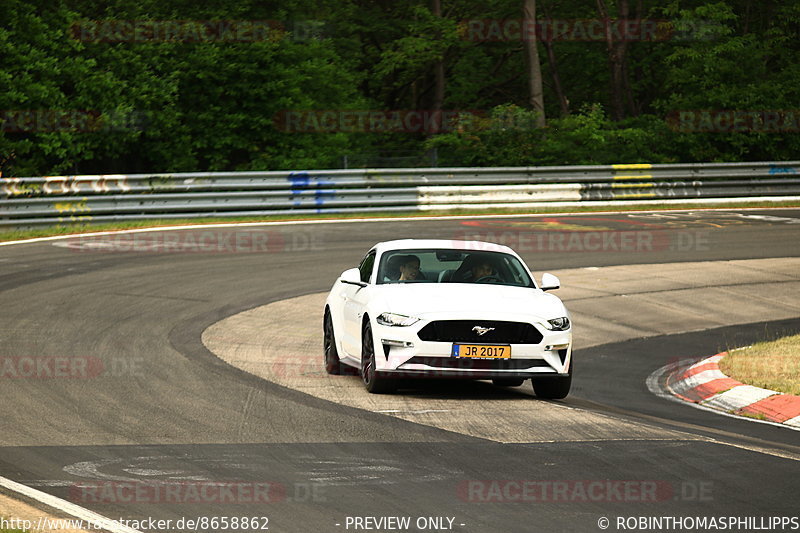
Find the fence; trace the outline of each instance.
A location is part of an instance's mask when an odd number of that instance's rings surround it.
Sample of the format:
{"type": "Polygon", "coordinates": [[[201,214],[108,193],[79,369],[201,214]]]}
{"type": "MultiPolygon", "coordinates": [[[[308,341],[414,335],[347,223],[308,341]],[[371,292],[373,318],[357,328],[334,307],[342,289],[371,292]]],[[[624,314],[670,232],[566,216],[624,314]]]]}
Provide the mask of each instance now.
{"type": "Polygon", "coordinates": [[[527,209],[549,204],[562,206],[575,203],[670,202],[694,199],[771,200],[800,199],[800,161],[788,162],[583,166],[547,167],[378,169],[248,172],[224,172],[0,178],[0,227],[15,227],[155,219],[280,215],[314,213],[366,213],[376,211],[409,211],[503,208],[527,209]]]}

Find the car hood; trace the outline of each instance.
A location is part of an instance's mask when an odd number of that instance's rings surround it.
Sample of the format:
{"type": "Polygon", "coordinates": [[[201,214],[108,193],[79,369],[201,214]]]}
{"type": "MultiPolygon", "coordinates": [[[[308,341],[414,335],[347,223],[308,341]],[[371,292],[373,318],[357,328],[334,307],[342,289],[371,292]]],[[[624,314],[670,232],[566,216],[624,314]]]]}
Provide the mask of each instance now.
{"type": "Polygon", "coordinates": [[[568,316],[565,307],[559,298],[538,289],[488,284],[473,284],[451,283],[440,284],[426,283],[409,283],[405,284],[386,284],[378,286],[379,296],[375,303],[382,308],[380,312],[389,312],[424,318],[433,318],[448,314],[482,316],[517,315],[527,315],[533,318],[545,319],[568,316]]]}

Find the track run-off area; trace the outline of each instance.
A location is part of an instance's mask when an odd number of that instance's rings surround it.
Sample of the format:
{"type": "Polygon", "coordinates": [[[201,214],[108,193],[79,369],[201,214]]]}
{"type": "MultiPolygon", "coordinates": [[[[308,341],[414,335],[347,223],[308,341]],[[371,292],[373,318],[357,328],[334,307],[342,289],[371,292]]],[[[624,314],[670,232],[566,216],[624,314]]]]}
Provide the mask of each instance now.
{"type": "Polygon", "coordinates": [[[496,532],[581,531],[620,530],[638,517],[769,517],[797,515],[795,495],[800,484],[800,431],[704,411],[657,397],[647,389],[647,376],[665,365],[800,331],[800,208],[444,218],[218,226],[73,237],[0,247],[0,300],[2,304],[0,398],[0,475],[113,519],[140,520],[150,517],[172,521],[167,531],[215,530],[177,521],[189,517],[261,517],[240,530],[326,532],[363,530],[496,532]],[[518,251],[535,273],[552,272],[562,280],[558,293],[574,317],[576,374],[571,395],[559,401],[537,400],[530,387],[498,388],[487,382],[419,382],[393,395],[368,395],[357,376],[327,376],[322,365],[322,306],[333,281],[377,242],[400,238],[478,239],[506,243],[518,251]]]}

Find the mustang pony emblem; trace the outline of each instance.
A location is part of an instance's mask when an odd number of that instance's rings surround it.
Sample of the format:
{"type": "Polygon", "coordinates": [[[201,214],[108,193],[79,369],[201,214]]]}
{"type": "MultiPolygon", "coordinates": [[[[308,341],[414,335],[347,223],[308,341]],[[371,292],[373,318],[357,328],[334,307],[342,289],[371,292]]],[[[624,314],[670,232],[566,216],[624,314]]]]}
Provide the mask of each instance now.
{"type": "Polygon", "coordinates": [[[477,333],[480,336],[482,336],[488,332],[493,330],[496,328],[489,328],[477,325],[472,328],[472,331],[477,333]]]}

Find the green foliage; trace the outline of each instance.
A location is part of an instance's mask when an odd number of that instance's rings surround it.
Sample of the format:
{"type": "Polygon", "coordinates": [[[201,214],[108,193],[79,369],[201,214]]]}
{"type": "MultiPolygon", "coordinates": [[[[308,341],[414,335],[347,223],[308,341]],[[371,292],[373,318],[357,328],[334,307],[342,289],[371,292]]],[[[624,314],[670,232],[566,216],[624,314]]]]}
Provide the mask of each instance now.
{"type": "Polygon", "coordinates": [[[675,140],[675,136],[660,117],[644,116],[622,122],[611,122],[598,104],[583,107],[580,112],[561,119],[552,119],[546,129],[533,128],[535,113],[515,106],[499,106],[492,111],[489,118],[472,122],[461,130],[440,135],[428,140],[429,147],[436,147],[446,154],[452,154],[455,161],[462,160],[465,164],[479,166],[529,166],[595,164],[612,164],[624,162],[673,162],[680,159],[677,145],[675,152],[665,152],[664,145],[675,140]]]}
{"type": "MultiPolygon", "coordinates": [[[[648,0],[631,4],[636,16],[669,21],[673,33],[665,40],[627,43],[627,68],[634,117],[615,122],[608,118],[610,77],[607,45],[600,41],[554,41],[554,62],[540,43],[548,125],[536,130],[530,109],[522,40],[468,40],[469,22],[521,18],[521,0],[441,0],[442,16],[434,14],[432,1],[378,2],[371,0],[291,0],[275,5],[247,0],[205,2],[142,0],[0,0],[0,162],[13,155],[12,164],[1,167],[6,175],[172,171],[327,168],[340,166],[347,155],[349,165],[428,164],[435,153],[440,165],[547,165],[633,162],[730,161],[796,159],[800,146],[798,129],[719,131],[676,127],[675,117],[688,111],[782,111],[800,109],[800,0],[767,0],[755,4],[741,0],[674,0],[667,4],[648,0]],[[465,111],[458,129],[439,132],[385,133],[352,131],[294,132],[283,130],[277,120],[282,112],[297,110],[427,110],[434,105],[434,65],[444,62],[446,81],[444,109],[465,111]],[[112,40],[79,32],[99,22],[176,21],[273,21],[283,29],[272,27],[267,38],[190,43],[179,39],[112,40]],[[558,71],[572,113],[562,117],[552,76],[558,71]]],[[[597,18],[595,2],[538,0],[539,16],[565,20],[597,18]]]]}
{"type": "MultiPolygon", "coordinates": [[[[355,88],[360,77],[351,71],[342,71],[338,54],[329,41],[296,42],[286,31],[277,30],[267,38],[241,42],[185,42],[162,39],[110,42],[99,32],[86,31],[79,40],[71,27],[93,28],[97,21],[211,19],[214,13],[186,8],[181,14],[153,4],[145,14],[137,4],[118,0],[114,13],[86,10],[91,19],[69,10],[63,2],[40,0],[40,7],[21,0],[7,0],[10,15],[0,33],[0,55],[3,59],[0,80],[0,108],[10,117],[61,115],[100,116],[92,125],[72,120],[50,127],[41,121],[23,126],[7,123],[0,134],[0,154],[14,154],[12,173],[18,175],[62,173],[173,171],[295,168],[299,165],[334,166],[336,154],[347,150],[351,139],[344,135],[296,134],[277,130],[274,120],[280,111],[298,109],[345,109],[362,104],[355,88]]],[[[242,13],[240,20],[256,19],[257,13],[242,13]]],[[[228,15],[231,11],[219,9],[216,13],[228,15]]]]}
{"type": "MultiPolygon", "coordinates": [[[[766,21],[745,21],[743,16],[734,11],[732,3],[714,2],[687,9],[678,9],[674,4],[663,12],[674,18],[679,31],[684,31],[693,38],[677,46],[665,59],[666,74],[664,94],[654,104],[664,115],[686,111],[724,111],[731,110],[754,112],[796,110],[800,101],[800,89],[797,82],[800,77],[800,45],[800,3],[792,2],[783,3],[766,21]],[[752,30],[762,27],[758,34],[752,30]]],[[[685,132],[686,159],[706,161],[777,160],[794,158],[800,146],[800,131],[759,131],[732,132],[685,132]]]]}

